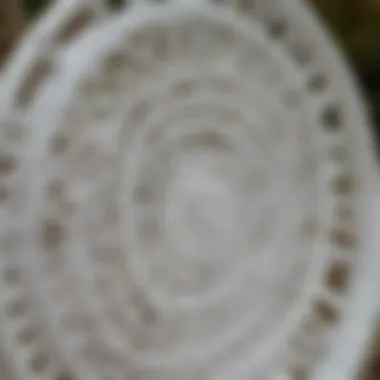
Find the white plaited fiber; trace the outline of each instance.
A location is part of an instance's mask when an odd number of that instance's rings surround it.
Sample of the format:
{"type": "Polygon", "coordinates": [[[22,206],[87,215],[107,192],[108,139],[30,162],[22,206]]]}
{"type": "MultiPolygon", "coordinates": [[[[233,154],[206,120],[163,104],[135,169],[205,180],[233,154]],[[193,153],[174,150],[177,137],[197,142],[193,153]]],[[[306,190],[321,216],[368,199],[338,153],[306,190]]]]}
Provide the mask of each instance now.
{"type": "Polygon", "coordinates": [[[378,187],[368,122],[352,76],[311,10],[298,0],[187,0],[135,1],[114,8],[109,1],[57,1],[27,35],[1,75],[0,88],[0,351],[7,380],[351,380],[357,370],[377,312],[380,262],[375,235],[378,187]]]}

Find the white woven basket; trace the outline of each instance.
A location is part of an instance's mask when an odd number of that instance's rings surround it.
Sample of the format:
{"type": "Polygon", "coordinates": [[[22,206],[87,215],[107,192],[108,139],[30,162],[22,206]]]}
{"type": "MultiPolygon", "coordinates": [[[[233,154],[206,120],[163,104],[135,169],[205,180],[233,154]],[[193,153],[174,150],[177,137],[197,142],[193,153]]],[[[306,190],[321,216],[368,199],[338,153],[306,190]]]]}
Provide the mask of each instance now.
{"type": "Polygon", "coordinates": [[[3,71],[0,83],[0,336],[3,380],[353,380],[376,316],[379,264],[375,231],[376,172],[368,124],[350,73],[310,8],[298,0],[183,0],[139,1],[115,7],[115,2],[59,0],[31,30],[3,71]]]}

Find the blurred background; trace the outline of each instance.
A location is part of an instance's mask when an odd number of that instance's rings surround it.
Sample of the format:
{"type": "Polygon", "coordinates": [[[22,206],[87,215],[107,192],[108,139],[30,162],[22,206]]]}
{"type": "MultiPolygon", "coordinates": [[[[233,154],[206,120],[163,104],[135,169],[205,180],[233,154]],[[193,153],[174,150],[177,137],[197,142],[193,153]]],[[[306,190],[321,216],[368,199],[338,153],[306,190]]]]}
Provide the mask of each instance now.
{"type": "MultiPolygon", "coordinates": [[[[314,5],[335,37],[336,41],[342,48],[355,71],[362,85],[368,101],[368,106],[373,118],[376,142],[379,142],[380,128],[380,0],[307,0],[314,5]]],[[[8,54],[29,23],[38,15],[51,0],[0,0],[0,64],[8,54]]],[[[374,336],[372,344],[368,351],[368,355],[358,379],[363,380],[380,380],[380,329],[374,336]]],[[[380,144],[376,144],[379,149],[380,144]]]]}

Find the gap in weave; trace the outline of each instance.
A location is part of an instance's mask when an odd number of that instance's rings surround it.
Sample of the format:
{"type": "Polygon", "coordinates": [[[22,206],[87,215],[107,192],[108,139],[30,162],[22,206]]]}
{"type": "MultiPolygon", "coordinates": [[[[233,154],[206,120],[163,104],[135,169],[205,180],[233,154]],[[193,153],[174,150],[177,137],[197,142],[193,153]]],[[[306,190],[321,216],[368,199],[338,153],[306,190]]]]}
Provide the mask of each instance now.
{"type": "Polygon", "coordinates": [[[18,331],[17,339],[20,344],[24,346],[25,345],[29,345],[33,344],[37,341],[38,335],[37,329],[30,325],[27,325],[20,329],[19,333],[18,331]]]}
{"type": "Polygon", "coordinates": [[[328,324],[334,325],[338,322],[339,318],[339,313],[336,307],[326,300],[325,300],[321,298],[314,302],[314,311],[317,316],[324,322],[328,324]]]}
{"type": "Polygon", "coordinates": [[[114,10],[119,10],[126,6],[127,5],[127,1],[125,0],[106,0],[106,4],[109,9],[114,10]]]}
{"type": "Polygon", "coordinates": [[[7,186],[2,185],[0,188],[0,202],[4,202],[8,201],[11,195],[11,191],[9,190],[7,186]]]}
{"type": "Polygon", "coordinates": [[[31,101],[32,101],[33,97],[44,81],[46,80],[48,76],[52,74],[54,70],[54,66],[52,60],[46,57],[40,57],[28,70],[26,77],[24,79],[16,97],[16,104],[21,107],[28,106],[31,101]]]}
{"type": "Polygon", "coordinates": [[[48,197],[52,200],[59,200],[63,198],[64,197],[65,189],[65,184],[63,180],[59,178],[55,178],[51,180],[50,180],[47,185],[47,193],[48,197]]]}
{"type": "Polygon", "coordinates": [[[61,133],[57,133],[51,137],[50,144],[50,150],[53,155],[59,155],[63,154],[68,150],[69,146],[69,137],[61,133]]]}
{"type": "Polygon", "coordinates": [[[21,297],[21,298],[13,300],[6,306],[6,310],[8,314],[11,318],[21,318],[25,316],[29,309],[29,307],[28,303],[25,299],[21,297]]]}
{"type": "Polygon", "coordinates": [[[135,197],[134,197],[137,203],[147,203],[151,201],[154,197],[154,190],[153,186],[149,183],[142,183],[136,188],[135,193],[135,197]]]}
{"type": "Polygon", "coordinates": [[[20,268],[16,268],[10,267],[5,271],[4,278],[6,282],[10,285],[15,285],[19,283],[21,278],[21,273],[19,269],[20,268]]]}
{"type": "MultiPolygon", "coordinates": [[[[109,54],[104,60],[104,70],[108,73],[114,73],[123,70],[128,67],[128,62],[129,64],[130,60],[126,52],[126,51],[121,50],[123,51],[115,51],[109,54]]],[[[92,91],[91,86],[91,82],[85,84],[83,89],[86,90],[86,85],[90,87],[88,90],[87,94],[91,96],[92,91]]]]}
{"type": "Polygon", "coordinates": [[[357,248],[357,244],[358,244],[356,237],[354,234],[342,229],[333,229],[330,233],[330,242],[335,246],[342,249],[353,249],[357,248]]]}
{"type": "Polygon", "coordinates": [[[17,164],[17,158],[9,153],[2,152],[4,153],[0,153],[0,176],[3,177],[12,173],[13,173],[16,168],[17,164]]]}
{"type": "Polygon", "coordinates": [[[49,360],[48,356],[44,353],[43,352],[39,352],[35,354],[34,354],[30,360],[30,367],[34,372],[39,373],[45,372],[48,368],[49,364],[49,360]]]}
{"type": "Polygon", "coordinates": [[[349,283],[350,267],[348,263],[343,261],[335,261],[329,268],[326,277],[326,283],[331,289],[340,293],[344,292],[347,288],[349,283]]]}
{"type": "Polygon", "coordinates": [[[273,19],[269,21],[268,26],[268,32],[271,38],[278,39],[284,38],[288,31],[288,26],[286,20],[281,18],[276,18],[278,19],[273,19]]]}
{"type": "Polygon", "coordinates": [[[298,365],[294,365],[290,372],[291,379],[294,380],[307,380],[309,376],[308,371],[304,366],[298,365]]]}
{"type": "Polygon", "coordinates": [[[326,88],[328,84],[328,79],[324,74],[320,73],[315,73],[317,74],[313,74],[308,80],[307,83],[307,87],[310,92],[315,93],[319,93],[326,89],[326,88]]]}
{"type": "Polygon", "coordinates": [[[328,104],[322,111],[322,124],[327,131],[336,131],[342,127],[342,111],[340,106],[335,104],[328,104]]]}
{"type": "Polygon", "coordinates": [[[66,233],[65,229],[58,219],[54,218],[48,218],[43,220],[41,228],[41,245],[47,252],[57,250],[62,243],[65,237],[66,233]]]}
{"type": "Polygon", "coordinates": [[[62,44],[66,44],[70,42],[80,34],[84,29],[88,27],[90,23],[94,20],[94,16],[93,9],[87,7],[83,7],[78,10],[76,14],[63,25],[58,31],[56,35],[56,42],[62,44]]]}
{"type": "Polygon", "coordinates": [[[332,187],[335,192],[340,195],[347,195],[351,194],[354,189],[354,180],[352,175],[350,174],[342,174],[336,177],[333,181],[332,187]]]}
{"type": "Polygon", "coordinates": [[[245,15],[245,16],[253,11],[255,7],[255,1],[257,0],[235,0],[235,5],[237,9],[245,15]]]}

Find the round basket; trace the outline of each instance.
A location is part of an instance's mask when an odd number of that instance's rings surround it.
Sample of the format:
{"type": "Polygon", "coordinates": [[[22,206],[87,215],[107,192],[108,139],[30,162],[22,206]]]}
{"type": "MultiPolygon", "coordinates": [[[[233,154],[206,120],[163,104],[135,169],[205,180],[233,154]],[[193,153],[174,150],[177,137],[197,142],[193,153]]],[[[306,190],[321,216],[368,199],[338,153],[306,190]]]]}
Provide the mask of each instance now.
{"type": "Polygon", "coordinates": [[[320,23],[305,4],[296,0],[176,0],[121,2],[58,0],[27,34],[0,78],[0,352],[3,359],[1,380],[353,380],[376,314],[379,262],[375,241],[377,176],[367,119],[351,75],[320,23]]]}

